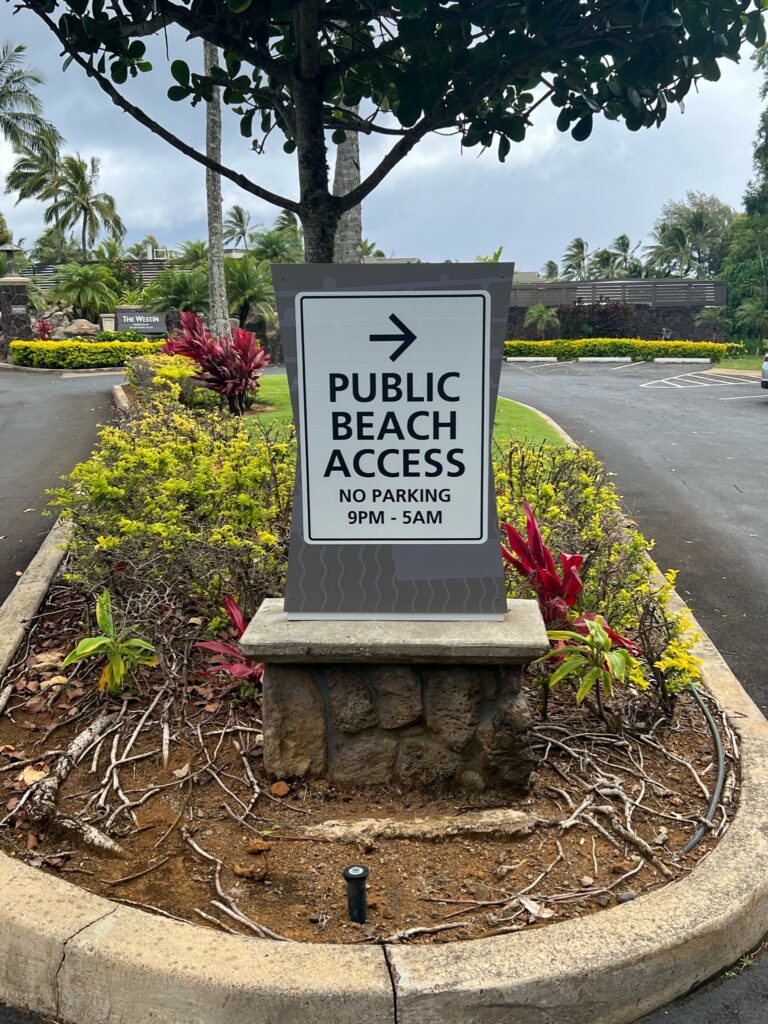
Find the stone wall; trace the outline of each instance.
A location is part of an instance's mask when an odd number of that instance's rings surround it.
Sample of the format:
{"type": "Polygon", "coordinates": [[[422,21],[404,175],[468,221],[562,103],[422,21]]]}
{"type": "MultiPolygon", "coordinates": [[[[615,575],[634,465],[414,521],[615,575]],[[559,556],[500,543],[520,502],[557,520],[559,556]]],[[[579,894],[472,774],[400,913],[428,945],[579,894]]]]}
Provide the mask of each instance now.
{"type": "Polygon", "coordinates": [[[326,778],[341,787],[396,784],[413,789],[431,788],[437,785],[477,790],[500,787],[522,791],[528,786],[534,763],[530,745],[532,724],[529,706],[523,692],[520,666],[382,665],[354,664],[267,664],[263,686],[264,762],[269,775],[279,778],[326,778]]]}
{"type": "Polygon", "coordinates": [[[34,337],[28,307],[28,298],[27,281],[22,278],[7,276],[0,279],[0,359],[4,360],[8,359],[8,348],[12,340],[28,340],[34,337]]]}

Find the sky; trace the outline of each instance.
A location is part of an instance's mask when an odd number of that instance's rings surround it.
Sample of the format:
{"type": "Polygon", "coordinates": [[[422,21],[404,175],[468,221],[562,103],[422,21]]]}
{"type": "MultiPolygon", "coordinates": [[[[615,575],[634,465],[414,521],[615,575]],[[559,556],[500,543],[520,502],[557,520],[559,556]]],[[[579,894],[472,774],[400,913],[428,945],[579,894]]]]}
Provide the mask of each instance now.
{"type": "MultiPolygon", "coordinates": [[[[752,146],[762,104],[759,95],[760,80],[745,49],[740,65],[723,61],[721,81],[702,84],[686,98],[685,114],[674,108],[661,128],[632,133],[620,124],[596,119],[592,137],[582,144],[555,129],[556,110],[543,105],[536,113],[534,127],[501,165],[493,151],[461,150],[457,138],[432,136],[422,142],[363,204],[363,233],[389,255],[418,257],[424,261],[472,260],[503,245],[503,259],[514,261],[520,270],[539,270],[547,259],[559,259],[571,238],[581,234],[593,249],[608,244],[621,232],[637,241],[646,240],[664,201],[683,198],[689,189],[712,193],[739,209],[752,166],[752,146]]],[[[33,14],[0,3],[0,39],[27,46],[27,61],[45,76],[40,92],[47,116],[67,138],[66,150],[101,158],[101,188],[114,195],[131,243],[151,233],[167,246],[205,236],[204,170],[121,112],[75,64],[62,73],[57,41],[33,14]]],[[[149,49],[155,69],[127,87],[131,99],[198,149],[204,145],[203,109],[167,101],[166,90],[171,81],[164,48],[158,40],[149,49]]],[[[283,154],[278,140],[264,156],[253,154],[233,123],[225,123],[224,162],[274,191],[296,196],[295,158],[283,154]]],[[[0,206],[17,238],[34,239],[42,229],[42,204],[29,200],[14,206],[14,197],[0,194],[0,206]]],[[[250,210],[253,224],[270,224],[279,211],[224,181],[224,209],[236,202],[250,210]]],[[[383,140],[361,139],[363,174],[376,163],[383,140]]],[[[6,174],[14,158],[8,146],[0,141],[0,176],[6,174]]],[[[171,59],[182,44],[171,39],[171,59]]],[[[188,59],[192,42],[183,51],[188,59]]]]}

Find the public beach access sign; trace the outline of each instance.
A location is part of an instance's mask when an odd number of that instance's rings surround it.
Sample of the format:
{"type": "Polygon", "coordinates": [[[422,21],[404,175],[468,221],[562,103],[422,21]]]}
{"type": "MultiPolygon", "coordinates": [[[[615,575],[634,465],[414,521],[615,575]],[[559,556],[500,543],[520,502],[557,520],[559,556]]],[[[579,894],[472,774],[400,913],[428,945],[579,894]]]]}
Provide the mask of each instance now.
{"type": "Polygon", "coordinates": [[[295,297],[299,427],[302,477],[303,541],[309,545],[483,545],[488,539],[490,412],[490,294],[485,290],[380,291],[302,291],[295,297]]]}

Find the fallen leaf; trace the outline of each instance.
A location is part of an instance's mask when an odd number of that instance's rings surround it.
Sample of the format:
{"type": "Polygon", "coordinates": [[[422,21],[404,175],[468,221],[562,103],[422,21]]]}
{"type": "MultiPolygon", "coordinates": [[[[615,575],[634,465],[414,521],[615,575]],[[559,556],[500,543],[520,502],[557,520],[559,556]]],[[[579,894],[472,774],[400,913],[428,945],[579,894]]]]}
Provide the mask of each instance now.
{"type": "Polygon", "coordinates": [[[254,854],[262,854],[268,852],[271,848],[271,844],[260,838],[256,838],[251,840],[248,847],[248,852],[254,854]]]}
{"type": "Polygon", "coordinates": [[[37,836],[33,833],[29,833],[27,837],[27,847],[28,851],[32,851],[36,850],[39,845],[39,841],[37,836]]]}
{"type": "Polygon", "coordinates": [[[24,508],[23,512],[29,512],[37,510],[33,507],[30,507],[25,509],[24,508]]]}
{"type": "Polygon", "coordinates": [[[41,683],[41,690],[46,690],[53,686],[60,686],[66,684],[68,681],[68,677],[61,675],[56,675],[47,679],[41,683]]]}
{"type": "Polygon", "coordinates": [[[208,713],[214,713],[218,711],[221,707],[220,701],[215,703],[210,703],[206,705],[203,710],[208,713]]]}
{"type": "Polygon", "coordinates": [[[172,771],[172,775],[178,779],[182,779],[186,778],[189,774],[191,766],[191,762],[187,762],[187,763],[178,769],[172,771]]]}
{"type": "Polygon", "coordinates": [[[248,865],[234,864],[232,868],[233,873],[238,877],[247,878],[254,881],[263,881],[267,875],[267,865],[264,858],[260,858],[255,864],[248,865]]]}
{"type": "Polygon", "coordinates": [[[19,797],[11,797],[6,804],[6,811],[10,813],[15,809],[19,802],[19,797]]]}
{"type": "Polygon", "coordinates": [[[198,616],[194,616],[187,620],[188,624],[199,626],[203,626],[203,618],[198,616]]]}
{"type": "Polygon", "coordinates": [[[286,797],[290,792],[290,787],[288,783],[282,780],[281,780],[274,783],[270,788],[272,795],[279,797],[286,797]]]}
{"type": "Polygon", "coordinates": [[[17,778],[17,781],[23,781],[28,787],[46,777],[46,771],[35,768],[32,764],[23,769],[17,778]]]}
{"type": "Polygon", "coordinates": [[[46,703],[46,699],[45,696],[37,696],[27,701],[25,706],[28,712],[33,713],[41,711],[44,707],[46,703]]]}
{"type": "Polygon", "coordinates": [[[531,899],[521,895],[518,899],[519,904],[525,909],[528,914],[535,919],[549,919],[556,916],[554,911],[531,899]]]}

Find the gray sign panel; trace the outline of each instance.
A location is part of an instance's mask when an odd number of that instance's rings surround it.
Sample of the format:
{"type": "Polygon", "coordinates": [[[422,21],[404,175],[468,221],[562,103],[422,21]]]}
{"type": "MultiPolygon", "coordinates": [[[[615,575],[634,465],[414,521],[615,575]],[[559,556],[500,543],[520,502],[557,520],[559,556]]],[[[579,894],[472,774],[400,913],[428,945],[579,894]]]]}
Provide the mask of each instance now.
{"type": "Polygon", "coordinates": [[[490,455],[490,445],[513,268],[511,264],[391,265],[387,266],[321,265],[274,266],[273,273],[295,421],[299,432],[299,452],[285,606],[289,618],[489,619],[503,616],[506,606],[490,455]]]}
{"type": "Polygon", "coordinates": [[[115,312],[115,330],[120,331],[132,330],[139,331],[149,336],[155,335],[162,336],[167,334],[166,313],[151,313],[139,308],[118,307],[115,312]]]}

